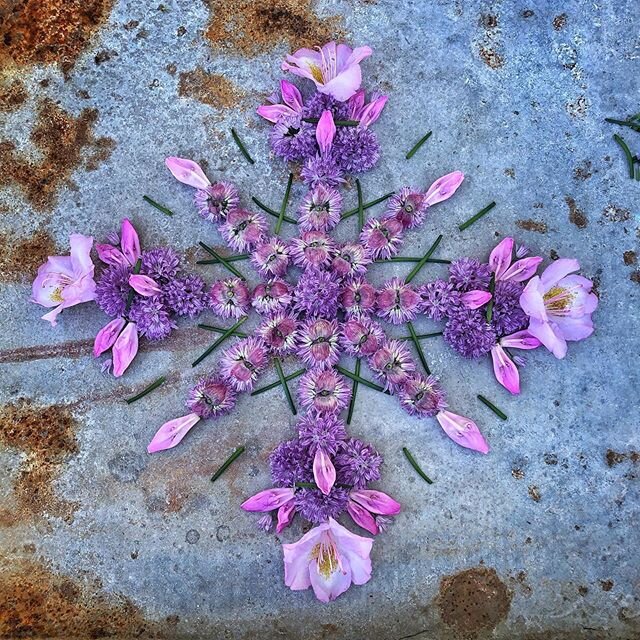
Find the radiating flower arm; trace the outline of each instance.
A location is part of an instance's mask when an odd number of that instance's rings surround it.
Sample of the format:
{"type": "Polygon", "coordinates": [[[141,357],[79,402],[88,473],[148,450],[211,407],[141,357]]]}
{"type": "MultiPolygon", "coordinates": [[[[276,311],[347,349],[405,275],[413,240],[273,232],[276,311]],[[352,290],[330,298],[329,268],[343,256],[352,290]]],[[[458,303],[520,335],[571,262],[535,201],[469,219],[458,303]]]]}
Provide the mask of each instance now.
{"type": "Polygon", "coordinates": [[[206,189],[211,183],[200,166],[192,160],[176,157],[169,157],[165,159],[165,164],[176,179],[181,182],[200,190],[206,189]]]}
{"type": "Polygon", "coordinates": [[[296,505],[293,499],[279,507],[277,514],[277,518],[276,533],[280,533],[291,524],[296,512],[296,505]]]}
{"type": "Polygon", "coordinates": [[[141,248],[138,234],[133,225],[127,218],[122,220],[121,227],[121,249],[123,254],[131,265],[133,266],[141,255],[141,248]]]}
{"type": "Polygon", "coordinates": [[[280,84],[281,93],[283,101],[294,113],[301,113],[304,105],[302,95],[296,86],[292,83],[284,79],[281,79],[280,84]]]}
{"type": "Polygon", "coordinates": [[[502,347],[509,348],[514,348],[526,350],[534,349],[540,346],[541,342],[527,330],[523,330],[504,337],[499,340],[502,347]]]}
{"type": "Polygon", "coordinates": [[[336,470],[331,460],[330,456],[319,447],[317,448],[313,462],[313,472],[315,481],[322,493],[328,496],[336,480],[336,470]]]}
{"type": "Polygon", "coordinates": [[[503,273],[499,279],[505,281],[523,282],[534,276],[539,266],[543,259],[542,257],[528,257],[516,261],[507,269],[503,273]]]}
{"type": "Polygon", "coordinates": [[[464,174],[460,171],[454,171],[438,179],[430,186],[425,195],[424,202],[428,207],[447,199],[454,195],[454,194],[464,179],[464,174]]]}
{"type": "Polygon", "coordinates": [[[149,454],[172,448],[179,444],[193,426],[201,419],[199,415],[194,412],[189,414],[169,421],[162,425],[152,439],[147,448],[149,454]]]}
{"type": "Polygon", "coordinates": [[[295,492],[294,488],[273,488],[259,492],[241,504],[241,508],[246,511],[253,512],[266,512],[278,509],[293,499],[295,492]]]}
{"type": "Polygon", "coordinates": [[[491,300],[492,295],[489,291],[474,290],[462,294],[461,299],[464,305],[469,309],[475,309],[479,308],[491,300]]]}
{"type": "Polygon", "coordinates": [[[357,119],[359,120],[359,126],[366,128],[378,120],[388,100],[388,96],[381,95],[376,98],[362,109],[357,119]]]}
{"type": "Polygon", "coordinates": [[[496,281],[501,279],[502,276],[511,264],[513,256],[514,239],[510,237],[506,237],[490,252],[489,265],[495,277],[496,281]]]}
{"type": "Polygon", "coordinates": [[[163,289],[150,277],[142,274],[132,274],[129,278],[128,283],[137,293],[143,296],[148,297],[161,294],[163,289]]]}
{"type": "Polygon", "coordinates": [[[401,509],[401,505],[388,495],[380,491],[374,490],[361,489],[351,491],[350,498],[364,507],[372,513],[383,515],[396,515],[400,513],[401,509]]]}
{"type": "Polygon", "coordinates": [[[371,534],[376,535],[379,533],[379,529],[374,518],[368,510],[353,500],[349,500],[347,503],[347,511],[355,523],[371,533],[371,534]]]}
{"type": "Polygon", "coordinates": [[[316,138],[322,154],[326,154],[330,151],[336,132],[336,127],[334,123],[332,112],[328,110],[324,110],[318,122],[316,130],[316,138]]]}
{"type": "Polygon", "coordinates": [[[494,374],[497,381],[511,393],[515,395],[520,394],[520,382],[518,369],[507,353],[499,343],[491,349],[491,354],[493,365],[494,374]]]}
{"type": "Polygon", "coordinates": [[[97,357],[112,347],[126,323],[125,318],[116,318],[103,327],[98,333],[94,341],[93,353],[94,357],[97,357]]]}
{"type": "Polygon", "coordinates": [[[449,411],[440,411],[436,416],[436,418],[448,437],[461,446],[477,451],[484,454],[488,453],[490,449],[488,444],[475,423],[468,418],[453,413],[449,411]]]}
{"type": "Polygon", "coordinates": [[[112,348],[113,364],[113,374],[116,378],[122,376],[137,354],[138,348],[138,336],[136,324],[130,321],[122,331],[116,340],[112,348]]]}
{"type": "Polygon", "coordinates": [[[127,266],[129,262],[118,248],[110,244],[96,244],[95,248],[99,258],[104,263],[110,265],[122,265],[127,266]]]}

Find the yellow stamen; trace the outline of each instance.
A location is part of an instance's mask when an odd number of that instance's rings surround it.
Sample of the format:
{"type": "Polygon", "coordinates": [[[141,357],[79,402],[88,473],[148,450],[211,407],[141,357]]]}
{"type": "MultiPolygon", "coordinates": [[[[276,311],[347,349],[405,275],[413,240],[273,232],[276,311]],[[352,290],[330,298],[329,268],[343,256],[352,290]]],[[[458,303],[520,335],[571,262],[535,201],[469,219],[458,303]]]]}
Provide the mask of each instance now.
{"type": "Polygon", "coordinates": [[[309,66],[311,73],[313,77],[318,83],[323,84],[324,82],[323,76],[320,67],[314,64],[310,64],[309,66]]]}
{"type": "Polygon", "coordinates": [[[338,570],[339,566],[335,546],[331,544],[318,543],[313,549],[311,553],[311,557],[316,560],[318,571],[325,579],[329,579],[332,573],[338,570]]]}
{"type": "Polygon", "coordinates": [[[558,286],[553,286],[548,292],[544,294],[543,298],[548,311],[563,311],[571,306],[576,295],[569,290],[558,286]]]}
{"type": "Polygon", "coordinates": [[[62,287],[58,287],[52,291],[50,295],[50,300],[53,302],[57,303],[61,303],[63,302],[63,298],[61,294],[62,290],[62,287]]]}

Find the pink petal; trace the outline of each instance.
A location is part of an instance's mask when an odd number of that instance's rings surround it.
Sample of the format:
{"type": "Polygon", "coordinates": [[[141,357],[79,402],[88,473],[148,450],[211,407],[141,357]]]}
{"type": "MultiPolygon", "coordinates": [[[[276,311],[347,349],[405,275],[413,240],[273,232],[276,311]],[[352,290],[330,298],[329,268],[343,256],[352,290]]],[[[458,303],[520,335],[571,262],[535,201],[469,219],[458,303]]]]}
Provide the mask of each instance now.
{"type": "Polygon", "coordinates": [[[316,138],[322,153],[326,153],[331,149],[332,143],[336,133],[336,128],[333,119],[332,111],[324,110],[317,124],[316,133],[316,138]]]}
{"type": "Polygon", "coordinates": [[[363,108],[359,117],[360,125],[361,126],[366,128],[375,122],[379,118],[388,99],[388,96],[380,96],[363,108]]]}
{"type": "Polygon", "coordinates": [[[125,320],[122,318],[116,318],[103,327],[98,333],[94,341],[93,353],[94,357],[97,357],[112,347],[125,324],[125,320]]]}
{"type": "Polygon", "coordinates": [[[500,279],[504,281],[508,281],[523,282],[534,276],[540,263],[542,262],[543,258],[541,257],[531,257],[518,260],[509,267],[503,274],[500,279]]]}
{"type": "Polygon", "coordinates": [[[531,318],[529,324],[528,331],[542,343],[556,358],[561,359],[566,356],[567,346],[566,342],[560,331],[549,322],[531,318]]]}
{"type": "Polygon", "coordinates": [[[282,79],[280,83],[281,92],[284,103],[292,109],[294,113],[300,113],[304,105],[302,95],[296,86],[286,80],[282,79]]]}
{"type": "Polygon", "coordinates": [[[165,159],[165,164],[170,171],[177,180],[183,183],[201,190],[206,189],[211,183],[204,173],[200,166],[192,160],[175,157],[169,157],[165,159]]]}
{"type": "Polygon", "coordinates": [[[330,602],[334,600],[340,595],[348,590],[351,585],[351,569],[348,563],[342,562],[342,567],[335,567],[328,576],[320,572],[317,568],[315,560],[310,567],[309,575],[312,588],[317,599],[324,603],[330,602]]]}
{"type": "Polygon", "coordinates": [[[519,373],[516,366],[505,351],[500,345],[496,345],[491,350],[491,355],[493,363],[494,374],[498,382],[509,391],[515,395],[520,393],[520,388],[519,373]]]}
{"type": "Polygon", "coordinates": [[[167,422],[161,426],[149,444],[147,448],[149,454],[172,448],[179,444],[192,427],[202,418],[195,413],[191,413],[187,415],[167,422]]]}
{"type": "Polygon", "coordinates": [[[474,422],[468,418],[453,413],[449,411],[440,411],[436,416],[436,418],[448,437],[461,446],[486,454],[489,450],[489,446],[474,422]]]}
{"type": "Polygon", "coordinates": [[[482,306],[488,302],[492,298],[492,294],[490,292],[479,290],[475,290],[464,293],[461,298],[464,305],[469,309],[476,309],[482,306]]]}
{"type": "Polygon", "coordinates": [[[500,339],[500,343],[503,347],[510,348],[515,348],[527,350],[534,349],[540,346],[542,343],[527,330],[522,330],[500,339]]]}
{"type": "Polygon", "coordinates": [[[370,512],[383,515],[397,515],[401,510],[401,505],[388,495],[380,491],[374,490],[360,489],[351,491],[350,498],[363,506],[370,512]]]}
{"type": "MultiPolygon", "coordinates": [[[[369,46],[364,46],[353,49],[346,62],[347,65],[359,64],[363,59],[372,55],[373,51],[369,46]]],[[[338,51],[340,55],[342,48],[345,50],[349,49],[344,45],[338,45],[338,51]]]]}
{"type": "Polygon", "coordinates": [[[57,316],[66,308],[64,303],[60,304],[52,310],[41,316],[41,319],[50,322],[51,326],[54,327],[57,325],[57,316]]]}
{"type": "Polygon", "coordinates": [[[93,237],[80,234],[70,234],[70,255],[75,275],[79,276],[83,274],[89,274],[93,275],[94,270],[94,266],[90,256],[90,252],[93,245],[93,237]]]}
{"type": "Polygon", "coordinates": [[[572,259],[561,258],[556,260],[547,267],[542,274],[541,281],[543,287],[545,291],[569,274],[579,270],[580,266],[578,260],[572,259]]]}
{"type": "Polygon", "coordinates": [[[510,237],[505,237],[492,251],[489,258],[489,264],[491,269],[495,275],[495,279],[498,280],[502,279],[502,276],[512,262],[513,254],[514,239],[510,237]]]}
{"type": "Polygon", "coordinates": [[[151,277],[141,274],[131,274],[127,283],[139,294],[146,297],[154,296],[162,293],[162,289],[160,287],[151,277]]]}
{"type": "Polygon", "coordinates": [[[296,112],[288,106],[280,104],[275,104],[273,105],[262,105],[255,110],[261,117],[275,124],[281,116],[294,116],[296,112]]]}
{"type": "Polygon", "coordinates": [[[111,265],[123,265],[125,266],[129,264],[123,253],[117,248],[109,244],[96,244],[95,247],[99,258],[103,263],[111,265]]]}
{"type": "Polygon", "coordinates": [[[138,336],[136,324],[130,321],[125,327],[116,340],[112,348],[113,366],[113,374],[116,378],[122,376],[137,354],[138,348],[138,336]]]}
{"type": "Polygon", "coordinates": [[[594,326],[590,316],[574,317],[564,317],[560,316],[555,318],[555,323],[565,341],[579,341],[587,338],[594,332],[594,326]]]}
{"type": "Polygon", "coordinates": [[[534,318],[543,321],[547,321],[547,314],[544,302],[541,280],[539,276],[534,276],[526,285],[519,299],[519,303],[521,307],[530,318],[534,318]]]}
{"type": "Polygon", "coordinates": [[[290,501],[281,506],[278,510],[277,516],[277,520],[276,533],[281,533],[284,529],[290,525],[296,512],[296,506],[294,500],[290,500],[290,501]]]}
{"type": "Polygon", "coordinates": [[[293,499],[295,492],[295,488],[273,488],[259,492],[241,504],[241,508],[246,511],[253,512],[267,512],[279,508],[293,499]]]}
{"type": "Polygon", "coordinates": [[[336,471],[329,455],[324,452],[319,446],[315,454],[313,464],[313,472],[315,481],[318,487],[325,496],[329,494],[336,480],[336,471]]]}
{"type": "Polygon", "coordinates": [[[438,179],[430,186],[425,195],[425,203],[429,206],[438,203],[447,199],[453,195],[464,179],[464,174],[459,171],[454,171],[438,179]]]}
{"type": "Polygon", "coordinates": [[[284,573],[285,585],[294,590],[301,590],[306,589],[311,586],[310,575],[310,563],[316,563],[309,558],[311,553],[316,544],[326,535],[325,533],[329,527],[329,523],[323,523],[314,527],[295,543],[283,544],[284,566],[284,573]]]}
{"type": "Polygon", "coordinates": [[[348,103],[349,108],[349,112],[351,119],[358,119],[364,106],[365,102],[365,93],[364,89],[359,89],[354,95],[349,98],[348,103]]]}
{"type": "Polygon", "coordinates": [[[343,102],[349,99],[357,90],[360,86],[362,81],[360,66],[356,64],[350,66],[333,78],[321,85],[318,85],[318,91],[324,94],[331,95],[339,101],[343,102]]]}
{"type": "Polygon", "coordinates": [[[137,232],[130,221],[126,218],[122,220],[121,227],[121,249],[123,254],[131,265],[135,265],[141,253],[139,238],[137,232]]]}
{"type": "Polygon", "coordinates": [[[357,524],[374,535],[379,534],[379,529],[373,516],[363,507],[357,503],[351,500],[347,501],[347,511],[354,521],[357,524]]]}

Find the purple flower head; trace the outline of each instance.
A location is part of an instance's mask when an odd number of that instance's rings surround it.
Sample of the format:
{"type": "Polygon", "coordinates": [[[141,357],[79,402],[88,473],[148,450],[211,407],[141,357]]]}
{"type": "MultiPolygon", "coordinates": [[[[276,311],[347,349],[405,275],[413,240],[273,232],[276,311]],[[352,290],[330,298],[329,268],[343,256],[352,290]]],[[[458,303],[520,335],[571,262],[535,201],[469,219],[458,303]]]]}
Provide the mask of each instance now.
{"type": "Polygon", "coordinates": [[[290,253],[293,260],[296,265],[302,268],[317,268],[328,266],[331,260],[335,245],[333,239],[321,231],[305,231],[298,237],[291,240],[290,249],[290,253]]]}
{"type": "Polygon", "coordinates": [[[408,380],[409,376],[415,369],[415,364],[412,359],[409,350],[402,342],[395,340],[390,340],[370,357],[369,362],[370,367],[379,379],[384,382],[385,388],[394,392],[403,384],[408,380]]]}
{"type": "Polygon", "coordinates": [[[343,172],[332,153],[327,154],[318,154],[306,160],[300,174],[304,183],[312,187],[322,184],[331,187],[335,187],[344,181],[343,172]]]}
{"type": "Polygon", "coordinates": [[[268,229],[268,225],[264,217],[260,214],[255,213],[239,208],[232,211],[228,214],[224,223],[220,226],[219,231],[231,249],[238,252],[242,252],[254,249],[258,244],[264,240],[268,229]]]}
{"type": "Polygon", "coordinates": [[[128,282],[132,271],[130,265],[115,264],[107,267],[103,270],[96,285],[95,294],[95,300],[101,310],[111,317],[116,317],[121,316],[125,313],[129,292],[132,290],[128,282]]]}
{"type": "Polygon", "coordinates": [[[340,292],[340,285],[337,276],[331,271],[326,271],[315,269],[307,269],[301,275],[296,286],[294,296],[296,311],[305,313],[310,316],[321,316],[328,319],[336,318],[338,307],[338,296],[340,292]]]}
{"type": "Polygon", "coordinates": [[[351,485],[357,489],[363,489],[370,483],[380,479],[380,469],[383,459],[373,446],[351,437],[344,444],[341,450],[335,457],[335,465],[338,472],[338,482],[351,485]]]}
{"type": "Polygon", "coordinates": [[[292,486],[297,482],[309,482],[313,480],[313,473],[312,466],[313,458],[309,453],[308,449],[301,443],[299,439],[295,439],[283,442],[270,454],[269,460],[272,479],[277,486],[286,487],[292,486]]]}
{"type": "Polygon", "coordinates": [[[335,152],[339,167],[346,173],[353,174],[363,173],[373,168],[380,158],[380,147],[375,133],[371,129],[360,127],[341,127],[334,144],[335,152]]]}
{"type": "Polygon", "coordinates": [[[339,300],[341,306],[349,317],[367,317],[374,311],[376,302],[376,289],[362,277],[357,277],[346,282],[343,287],[339,300]]]}
{"type": "Polygon", "coordinates": [[[304,363],[311,367],[330,367],[338,362],[340,355],[338,324],[336,320],[330,320],[323,318],[306,320],[302,325],[299,333],[297,353],[304,363]]]}
{"type": "Polygon", "coordinates": [[[384,284],[377,296],[377,312],[379,316],[394,324],[402,324],[414,320],[417,315],[421,301],[420,295],[409,285],[399,278],[394,278],[384,284]]]}
{"type": "Polygon", "coordinates": [[[443,338],[453,349],[466,358],[478,358],[490,352],[491,348],[496,344],[496,335],[494,330],[486,321],[484,315],[477,310],[461,310],[448,320],[443,333],[443,338]]]}
{"type": "Polygon", "coordinates": [[[488,290],[489,285],[491,278],[491,270],[489,265],[481,263],[477,260],[470,258],[462,258],[453,262],[449,267],[450,281],[457,290],[464,292],[472,290],[488,290]]]}
{"type": "Polygon", "coordinates": [[[283,356],[291,353],[295,350],[298,336],[298,322],[293,316],[287,315],[280,311],[271,317],[264,320],[257,329],[256,333],[264,342],[272,354],[283,356]]]}
{"type": "Polygon", "coordinates": [[[287,161],[302,161],[313,156],[316,151],[315,131],[313,125],[303,121],[299,115],[282,115],[270,131],[269,142],[273,153],[287,161]]]}
{"type": "Polygon", "coordinates": [[[270,514],[265,514],[258,520],[256,525],[258,529],[267,533],[271,531],[273,527],[273,516],[270,514]]]}
{"type": "Polygon", "coordinates": [[[371,218],[367,220],[360,235],[360,241],[364,248],[366,253],[372,260],[383,259],[387,259],[397,254],[400,248],[402,241],[402,234],[403,230],[402,223],[395,218],[391,217],[381,219],[375,218],[371,218]]]}
{"type": "Polygon", "coordinates": [[[313,230],[324,231],[328,231],[334,228],[339,222],[342,209],[342,197],[339,192],[335,189],[319,183],[314,189],[310,190],[304,198],[298,210],[299,216],[298,222],[302,231],[309,231],[313,230]]]}
{"type": "Polygon", "coordinates": [[[358,243],[347,243],[335,249],[331,267],[339,275],[345,277],[353,277],[366,274],[367,269],[366,265],[372,262],[367,256],[362,246],[358,243]]]}
{"type": "Polygon", "coordinates": [[[236,392],[232,389],[228,383],[223,380],[217,375],[208,375],[198,380],[194,386],[190,389],[186,404],[189,409],[204,419],[213,418],[226,414],[235,406],[236,398],[236,392]]]}
{"type": "Polygon", "coordinates": [[[420,225],[424,220],[427,208],[425,201],[424,194],[409,187],[404,187],[392,196],[388,202],[385,214],[394,217],[402,223],[404,229],[413,229],[420,225]]]}
{"type": "Polygon", "coordinates": [[[232,318],[236,319],[246,315],[249,309],[251,299],[249,290],[245,282],[236,277],[232,277],[214,282],[209,293],[209,306],[216,315],[223,318],[232,318]]]}
{"type": "Polygon", "coordinates": [[[223,352],[220,362],[222,375],[236,391],[250,391],[253,387],[257,378],[268,362],[267,348],[260,338],[250,337],[241,340],[223,352]]]}
{"type": "Polygon", "coordinates": [[[339,101],[330,95],[317,92],[312,95],[304,106],[303,111],[304,117],[311,118],[319,118],[324,111],[328,110],[332,112],[334,120],[345,120],[349,118],[349,110],[347,102],[339,101]]]}
{"type": "Polygon", "coordinates": [[[382,329],[379,324],[365,317],[361,318],[353,318],[346,321],[342,327],[341,343],[346,353],[353,356],[359,357],[372,355],[382,347],[385,342],[385,337],[382,329]]]}
{"type": "Polygon", "coordinates": [[[258,246],[251,255],[251,262],[257,268],[261,275],[268,277],[281,276],[285,274],[288,268],[290,260],[289,249],[284,241],[277,237],[274,237],[258,246]]]}
{"type": "Polygon", "coordinates": [[[300,403],[304,408],[323,414],[328,413],[338,413],[347,407],[351,394],[351,390],[344,377],[332,369],[315,368],[304,374],[300,379],[298,386],[298,395],[300,403]]]}
{"type": "Polygon", "coordinates": [[[301,443],[307,447],[311,455],[314,455],[317,449],[319,448],[329,455],[334,456],[338,451],[347,436],[344,422],[339,417],[334,414],[317,414],[310,412],[305,415],[298,423],[299,438],[301,443]]]}
{"type": "Polygon", "coordinates": [[[527,327],[530,319],[520,305],[520,297],[524,289],[524,284],[510,280],[504,281],[500,280],[495,283],[495,289],[493,299],[493,307],[491,325],[499,337],[512,334],[527,327]]]}
{"type": "Polygon", "coordinates": [[[432,319],[439,321],[455,312],[462,307],[461,294],[451,283],[439,279],[431,282],[427,282],[417,290],[421,298],[420,311],[432,319]]]}
{"type": "Polygon", "coordinates": [[[155,296],[151,297],[141,297],[134,299],[129,312],[129,319],[136,324],[138,333],[143,336],[152,341],[159,341],[165,339],[176,326],[170,317],[169,310],[164,304],[160,296],[155,296]]]}
{"type": "Polygon", "coordinates": [[[226,219],[227,215],[238,207],[239,203],[239,195],[236,187],[232,184],[225,182],[218,182],[205,187],[207,188],[197,190],[194,197],[194,201],[202,218],[211,222],[217,223],[226,219]]]}
{"type": "Polygon", "coordinates": [[[266,315],[286,310],[292,302],[293,298],[290,285],[283,280],[275,278],[257,285],[253,292],[252,305],[259,314],[266,315]]]}
{"type": "Polygon", "coordinates": [[[174,312],[180,316],[186,316],[193,318],[200,314],[206,306],[207,300],[204,281],[198,275],[192,274],[170,280],[163,288],[163,296],[165,304],[174,312]]]}
{"type": "Polygon", "coordinates": [[[142,252],[141,257],[141,273],[149,276],[155,280],[158,284],[164,284],[176,277],[180,264],[180,260],[177,253],[172,249],[168,247],[156,247],[142,252]]]}
{"type": "Polygon", "coordinates": [[[445,399],[445,394],[437,378],[431,375],[425,377],[422,374],[416,373],[411,375],[398,391],[398,396],[402,407],[411,415],[423,417],[433,417],[447,406],[445,399]]]}
{"type": "Polygon", "coordinates": [[[345,510],[349,498],[347,489],[334,486],[327,496],[318,489],[309,489],[305,488],[296,492],[295,497],[295,501],[297,509],[301,516],[307,520],[315,524],[325,522],[330,518],[336,518],[345,510]]]}

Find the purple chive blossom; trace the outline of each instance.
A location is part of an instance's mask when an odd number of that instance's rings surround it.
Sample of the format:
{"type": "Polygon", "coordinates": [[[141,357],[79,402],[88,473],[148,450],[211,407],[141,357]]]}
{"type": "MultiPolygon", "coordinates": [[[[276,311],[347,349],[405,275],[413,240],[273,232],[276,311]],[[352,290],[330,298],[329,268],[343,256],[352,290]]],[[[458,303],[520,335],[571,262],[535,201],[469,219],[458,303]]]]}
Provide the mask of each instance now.
{"type": "Polygon", "coordinates": [[[455,289],[453,284],[439,279],[425,284],[418,288],[418,292],[421,298],[420,311],[433,320],[439,321],[450,315],[462,306],[461,293],[455,289]]]}
{"type": "Polygon", "coordinates": [[[530,249],[525,245],[518,245],[516,249],[516,258],[521,259],[525,257],[530,254],[530,249]]]}
{"type": "Polygon", "coordinates": [[[226,414],[235,406],[236,400],[236,392],[219,375],[209,375],[200,379],[196,383],[190,390],[186,404],[189,409],[204,419],[213,418],[226,414]]]}
{"type": "Polygon", "coordinates": [[[338,471],[338,482],[351,485],[357,489],[365,488],[370,482],[374,482],[380,479],[380,467],[383,461],[382,457],[372,445],[365,443],[357,439],[351,438],[346,441],[341,450],[335,457],[334,463],[338,471]]]}
{"type": "Polygon", "coordinates": [[[349,497],[347,489],[334,486],[327,496],[318,489],[302,489],[296,492],[295,497],[295,502],[297,509],[301,516],[312,523],[317,524],[325,522],[330,518],[336,518],[345,511],[349,497]]]}
{"type": "Polygon", "coordinates": [[[290,285],[282,279],[271,279],[266,282],[258,284],[253,291],[252,304],[259,314],[266,315],[286,310],[292,302],[293,298],[290,285]]]}
{"type": "Polygon", "coordinates": [[[303,108],[303,116],[307,118],[319,118],[325,110],[331,111],[334,120],[344,120],[349,119],[349,107],[347,102],[339,101],[330,95],[318,92],[315,92],[307,101],[303,108]]]}
{"type": "Polygon", "coordinates": [[[209,305],[212,311],[218,316],[224,318],[232,318],[236,319],[246,315],[249,309],[251,298],[249,290],[245,282],[236,277],[231,277],[226,279],[214,282],[209,293],[209,305]]]}
{"type": "Polygon", "coordinates": [[[343,277],[353,277],[366,274],[367,269],[366,265],[372,261],[366,255],[362,246],[357,243],[347,243],[335,249],[331,267],[336,273],[343,277]]]}
{"type": "Polygon", "coordinates": [[[368,171],[375,166],[380,157],[380,147],[375,133],[371,129],[360,127],[341,127],[334,142],[335,151],[334,152],[340,167],[345,173],[356,174],[368,171]]]}
{"type": "Polygon", "coordinates": [[[529,318],[520,305],[520,297],[524,289],[524,284],[509,280],[505,281],[499,280],[495,286],[494,299],[491,324],[499,337],[512,334],[527,327],[529,323],[529,318]]]}
{"type": "Polygon", "coordinates": [[[313,157],[306,160],[300,174],[304,183],[312,187],[315,187],[320,184],[324,184],[331,187],[335,187],[344,181],[342,169],[338,165],[335,158],[331,153],[321,155],[317,154],[313,157]]]}
{"type": "Polygon", "coordinates": [[[291,487],[297,482],[308,482],[313,481],[313,471],[312,469],[313,457],[309,455],[308,449],[297,439],[282,442],[270,455],[269,460],[271,475],[273,481],[275,485],[283,487],[291,487]]]}
{"type": "Polygon", "coordinates": [[[257,269],[261,275],[268,277],[284,275],[288,268],[290,260],[289,249],[284,241],[277,237],[274,237],[255,248],[251,256],[251,262],[257,269]]]}
{"type": "Polygon", "coordinates": [[[398,391],[398,397],[401,405],[404,410],[411,415],[422,417],[433,417],[447,406],[445,399],[445,394],[437,378],[431,375],[425,377],[421,374],[412,374],[398,391]]]}
{"type": "Polygon", "coordinates": [[[322,184],[318,184],[314,189],[310,190],[304,198],[298,210],[299,216],[298,222],[300,227],[304,231],[308,231],[317,230],[326,232],[334,228],[340,220],[343,200],[339,192],[335,189],[322,184]]]}
{"type": "Polygon", "coordinates": [[[250,391],[253,387],[257,378],[268,362],[267,348],[260,338],[250,337],[239,341],[231,347],[225,350],[220,361],[221,372],[223,377],[228,380],[232,387],[237,391],[250,391]]]}
{"type": "Polygon", "coordinates": [[[264,240],[268,229],[268,225],[266,219],[260,214],[237,208],[228,214],[225,221],[219,228],[220,233],[231,249],[238,252],[242,252],[253,250],[258,244],[264,240]]]}
{"type": "Polygon", "coordinates": [[[112,265],[105,268],[102,272],[96,285],[95,294],[95,300],[101,310],[111,317],[116,317],[121,316],[125,313],[129,292],[132,290],[128,282],[132,270],[130,266],[120,265],[112,265]]]}
{"type": "Polygon", "coordinates": [[[307,413],[297,424],[300,442],[308,448],[311,455],[315,455],[317,449],[319,448],[329,455],[334,456],[347,436],[344,422],[338,416],[331,414],[325,414],[317,415],[313,413],[307,413]]]}
{"type": "Polygon", "coordinates": [[[300,403],[304,408],[321,413],[338,413],[347,407],[351,394],[351,389],[345,378],[333,369],[327,369],[315,368],[304,374],[300,379],[298,386],[298,395],[300,403]]]}
{"type": "Polygon", "coordinates": [[[424,220],[427,208],[425,200],[424,194],[409,187],[403,187],[397,193],[392,196],[388,202],[385,216],[391,216],[400,221],[404,229],[413,229],[420,225],[424,220]]]}
{"type": "Polygon", "coordinates": [[[136,324],[137,330],[139,334],[144,336],[151,341],[159,341],[165,339],[176,326],[170,317],[169,310],[163,303],[160,296],[155,296],[151,297],[141,297],[135,300],[132,304],[129,313],[129,319],[136,324]]]}
{"type": "Polygon", "coordinates": [[[409,285],[399,278],[394,278],[383,285],[377,296],[377,314],[393,324],[402,324],[414,320],[417,315],[421,301],[420,295],[409,285]]]}
{"type": "Polygon", "coordinates": [[[206,305],[207,301],[204,281],[197,275],[192,274],[170,280],[163,288],[163,298],[166,305],[179,316],[187,316],[190,318],[194,318],[202,312],[206,305]]]}
{"type": "Polygon", "coordinates": [[[485,320],[484,314],[476,310],[464,310],[458,312],[448,320],[443,333],[443,338],[453,349],[466,358],[478,358],[490,352],[491,348],[496,344],[496,335],[494,330],[485,320]]]}
{"type": "Polygon", "coordinates": [[[370,367],[379,379],[384,382],[385,388],[394,392],[403,384],[408,380],[409,376],[416,368],[408,349],[402,342],[395,340],[390,340],[370,357],[369,362],[370,367]]]}
{"type": "Polygon", "coordinates": [[[313,125],[305,122],[297,115],[285,116],[279,118],[271,130],[269,137],[269,142],[274,155],[282,158],[287,161],[302,161],[314,155],[316,151],[316,147],[315,130],[313,125]]]}
{"type": "Polygon", "coordinates": [[[321,231],[309,231],[301,233],[300,237],[292,239],[290,245],[290,253],[295,265],[304,268],[314,267],[317,268],[328,266],[331,260],[335,245],[334,240],[321,231]]]}
{"type": "Polygon", "coordinates": [[[296,347],[298,336],[298,321],[292,316],[280,312],[265,320],[257,328],[256,333],[263,341],[272,354],[279,356],[288,355],[294,351],[296,347]]]}
{"type": "Polygon", "coordinates": [[[342,327],[341,344],[348,355],[359,357],[363,356],[368,357],[372,355],[385,344],[385,336],[383,331],[379,324],[367,318],[353,318],[346,321],[342,327]]]}
{"type": "Polygon", "coordinates": [[[339,336],[339,330],[337,321],[321,318],[306,320],[301,326],[298,338],[297,354],[305,364],[311,367],[330,367],[337,363],[340,357],[339,336]]]}
{"type": "Polygon", "coordinates": [[[142,252],[141,257],[141,273],[149,276],[155,280],[158,284],[164,284],[176,277],[180,264],[180,260],[177,253],[172,249],[168,247],[156,247],[142,252]]]}
{"type": "Polygon", "coordinates": [[[271,531],[273,527],[273,516],[270,514],[265,514],[257,521],[256,525],[258,529],[267,533],[271,531]]]}
{"type": "Polygon", "coordinates": [[[211,222],[217,223],[226,219],[227,215],[238,207],[239,203],[239,195],[236,187],[232,184],[225,182],[218,182],[208,186],[204,189],[197,190],[194,197],[194,201],[202,218],[211,222]]]}
{"type": "Polygon", "coordinates": [[[338,308],[338,297],[341,288],[337,277],[333,272],[314,269],[307,269],[300,276],[294,292],[295,308],[296,312],[303,312],[310,316],[320,316],[330,319],[336,317],[338,308]]]}
{"type": "Polygon", "coordinates": [[[374,311],[376,302],[376,289],[362,277],[357,277],[345,283],[339,298],[340,306],[349,317],[367,317],[374,311]]]}
{"type": "Polygon", "coordinates": [[[376,515],[374,519],[379,532],[382,533],[388,530],[389,526],[393,524],[395,518],[391,517],[379,515],[376,515]]]}
{"type": "Polygon", "coordinates": [[[471,258],[462,258],[453,262],[449,267],[449,280],[454,287],[460,291],[464,292],[472,290],[487,290],[491,279],[491,270],[489,265],[480,263],[479,261],[471,258]]]}
{"type": "Polygon", "coordinates": [[[382,219],[374,218],[370,218],[366,222],[360,235],[360,241],[365,250],[367,256],[373,260],[382,259],[387,259],[397,254],[402,243],[402,236],[403,228],[401,223],[396,218],[386,218],[382,219]]]}

